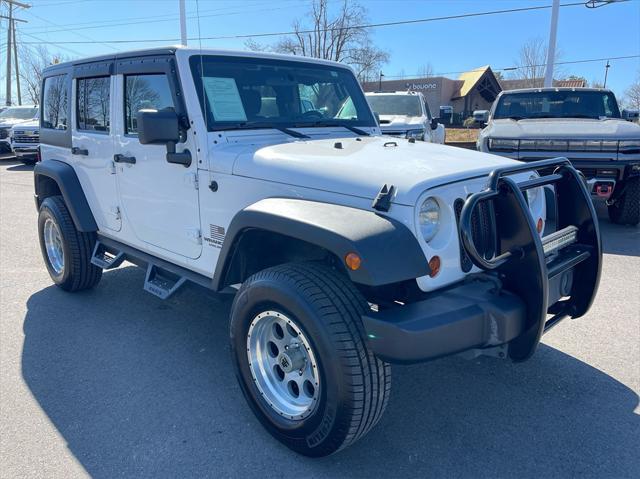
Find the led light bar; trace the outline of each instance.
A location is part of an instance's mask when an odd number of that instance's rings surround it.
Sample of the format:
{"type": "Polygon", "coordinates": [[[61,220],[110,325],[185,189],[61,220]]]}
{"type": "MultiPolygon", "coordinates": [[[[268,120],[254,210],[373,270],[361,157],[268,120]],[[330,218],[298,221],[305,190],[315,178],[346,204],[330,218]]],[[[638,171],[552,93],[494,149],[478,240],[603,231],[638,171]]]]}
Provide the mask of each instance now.
{"type": "Polygon", "coordinates": [[[542,242],[544,254],[547,255],[576,242],[578,229],[576,226],[568,226],[560,230],[542,238],[542,242]]]}

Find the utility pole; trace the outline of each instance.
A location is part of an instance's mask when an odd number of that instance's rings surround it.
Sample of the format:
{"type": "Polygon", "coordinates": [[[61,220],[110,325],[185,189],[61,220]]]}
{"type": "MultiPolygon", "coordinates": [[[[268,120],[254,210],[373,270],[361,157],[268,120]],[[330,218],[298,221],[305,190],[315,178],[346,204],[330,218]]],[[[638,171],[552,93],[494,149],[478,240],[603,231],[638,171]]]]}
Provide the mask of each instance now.
{"type": "Polygon", "coordinates": [[[16,88],[18,103],[18,105],[22,105],[21,96],[20,78],[19,71],[19,67],[17,47],[15,20],[14,19],[11,23],[13,43],[14,56],[15,68],[16,88]]]}
{"type": "Polygon", "coordinates": [[[15,32],[15,21],[25,22],[27,21],[14,18],[13,15],[13,9],[14,5],[20,8],[30,8],[30,5],[14,0],[5,0],[5,2],[8,6],[8,17],[2,16],[8,20],[7,35],[7,54],[6,77],[6,105],[11,107],[12,101],[11,81],[12,67],[12,59],[11,55],[12,43],[13,40],[14,57],[16,65],[16,77],[17,87],[18,103],[21,104],[21,96],[19,80],[19,71],[17,55],[17,50],[15,32]]]}
{"type": "Polygon", "coordinates": [[[546,68],[545,70],[544,87],[553,87],[553,74],[555,58],[557,30],[560,0],[553,0],[551,20],[548,47],[546,68]]]}
{"type": "Polygon", "coordinates": [[[606,88],[608,73],[609,67],[610,69],[610,63],[608,59],[605,68],[605,74],[603,88],[606,88]]]}
{"type": "Polygon", "coordinates": [[[185,0],[179,0],[180,19],[181,41],[181,45],[187,46],[187,34],[186,23],[185,4],[185,0]]]}
{"type": "Polygon", "coordinates": [[[378,91],[382,91],[382,78],[385,76],[382,71],[380,71],[379,76],[379,86],[378,91]]]}
{"type": "Polygon", "coordinates": [[[6,105],[10,107],[12,103],[11,96],[11,45],[12,35],[13,13],[13,4],[9,2],[8,4],[9,12],[8,18],[7,39],[7,54],[6,77],[6,105]]]}

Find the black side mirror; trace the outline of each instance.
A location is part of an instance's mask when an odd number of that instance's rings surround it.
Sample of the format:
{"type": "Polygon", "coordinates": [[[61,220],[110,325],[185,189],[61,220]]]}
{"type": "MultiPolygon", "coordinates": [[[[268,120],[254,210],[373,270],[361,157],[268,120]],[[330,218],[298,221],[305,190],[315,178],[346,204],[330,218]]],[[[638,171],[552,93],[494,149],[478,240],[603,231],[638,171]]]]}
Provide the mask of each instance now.
{"type": "Polygon", "coordinates": [[[176,145],[181,139],[181,134],[179,120],[178,116],[174,110],[170,109],[156,110],[145,109],[138,111],[137,116],[138,138],[141,144],[165,144],[167,149],[166,161],[170,163],[181,164],[187,167],[191,165],[191,155],[189,151],[185,150],[180,153],[176,153],[176,145]]]}
{"type": "Polygon", "coordinates": [[[430,125],[432,130],[436,130],[438,127],[439,122],[439,118],[432,118],[431,121],[430,125]]]}

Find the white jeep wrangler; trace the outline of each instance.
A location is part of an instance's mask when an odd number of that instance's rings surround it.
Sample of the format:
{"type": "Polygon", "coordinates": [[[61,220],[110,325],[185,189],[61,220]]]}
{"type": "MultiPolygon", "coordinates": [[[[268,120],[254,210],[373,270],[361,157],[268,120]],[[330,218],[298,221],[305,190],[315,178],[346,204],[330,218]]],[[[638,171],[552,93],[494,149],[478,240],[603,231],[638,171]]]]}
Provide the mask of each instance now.
{"type": "Polygon", "coordinates": [[[412,363],[457,353],[497,355],[521,362],[533,354],[543,333],[566,317],[581,317],[591,305],[599,282],[601,251],[596,215],[582,180],[565,159],[523,164],[506,158],[382,135],[353,72],[342,64],[299,57],[179,48],[167,48],[124,53],[51,66],[44,72],[40,134],[42,160],[34,169],[40,243],[45,264],[54,283],[68,292],[89,289],[100,281],[102,273],[127,261],[146,268],[144,290],[165,299],[188,280],[220,293],[235,293],[230,320],[231,347],[239,384],[252,410],[273,436],[304,455],[323,456],[342,449],[366,434],[379,420],[390,398],[391,362],[412,363]],[[539,189],[551,184],[559,197],[554,228],[545,225],[544,198],[539,189]]]}

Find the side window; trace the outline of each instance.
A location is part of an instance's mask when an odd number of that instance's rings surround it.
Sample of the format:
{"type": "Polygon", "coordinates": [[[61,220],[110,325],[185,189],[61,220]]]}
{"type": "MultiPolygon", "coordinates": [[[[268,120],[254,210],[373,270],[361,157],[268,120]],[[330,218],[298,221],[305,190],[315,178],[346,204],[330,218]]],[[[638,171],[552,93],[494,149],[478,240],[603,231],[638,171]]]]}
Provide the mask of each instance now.
{"type": "Polygon", "coordinates": [[[175,107],[168,79],[165,74],[148,74],[144,75],[125,75],[125,134],[137,134],[137,112],[142,109],[154,109],[158,110],[175,107]]]}
{"type": "Polygon", "coordinates": [[[84,130],[102,132],[109,132],[110,122],[110,77],[101,77],[97,78],[78,79],[77,84],[77,97],[76,101],[77,123],[77,129],[84,130]]]}
{"type": "Polygon", "coordinates": [[[604,109],[604,115],[608,117],[614,117],[614,107],[612,104],[614,100],[612,95],[604,95],[603,97],[604,109]]]}
{"type": "Polygon", "coordinates": [[[42,102],[43,106],[42,113],[42,128],[48,129],[63,130],[67,130],[68,112],[68,100],[67,75],[56,75],[45,79],[42,97],[42,102]]]}

